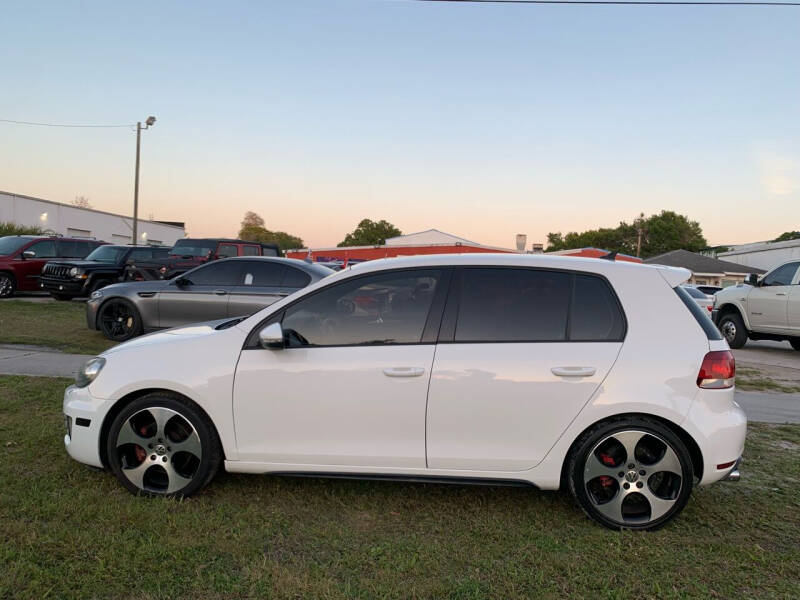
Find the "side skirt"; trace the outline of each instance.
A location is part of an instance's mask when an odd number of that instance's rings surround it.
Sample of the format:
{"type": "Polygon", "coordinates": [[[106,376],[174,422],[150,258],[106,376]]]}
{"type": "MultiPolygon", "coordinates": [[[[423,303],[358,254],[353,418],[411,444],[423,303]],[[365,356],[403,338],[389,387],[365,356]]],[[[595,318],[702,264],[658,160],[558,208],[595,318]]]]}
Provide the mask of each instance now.
{"type": "Polygon", "coordinates": [[[354,473],[304,472],[296,472],[288,471],[284,472],[274,471],[264,474],[279,476],[303,478],[314,478],[356,480],[365,480],[395,482],[450,484],[461,485],[503,486],[510,487],[525,487],[539,489],[536,485],[526,480],[446,476],[393,475],[389,474],[354,473]]]}

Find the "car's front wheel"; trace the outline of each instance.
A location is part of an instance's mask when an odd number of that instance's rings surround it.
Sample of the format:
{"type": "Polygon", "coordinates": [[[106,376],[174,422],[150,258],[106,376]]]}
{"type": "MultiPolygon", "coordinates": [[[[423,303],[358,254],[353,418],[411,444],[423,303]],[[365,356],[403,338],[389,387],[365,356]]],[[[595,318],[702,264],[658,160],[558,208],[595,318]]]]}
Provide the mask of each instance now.
{"type": "Polygon", "coordinates": [[[118,342],[125,341],[141,334],[143,330],[142,319],[136,307],[130,302],[122,298],[112,298],[104,303],[100,308],[97,319],[98,328],[107,338],[118,342]]]}
{"type": "Polygon", "coordinates": [[[726,340],[731,349],[736,349],[743,347],[747,341],[748,337],[747,331],[740,315],[736,313],[728,313],[721,317],[719,323],[719,329],[726,340]]]}
{"type": "Polygon", "coordinates": [[[0,298],[4,298],[11,297],[15,293],[16,287],[16,282],[14,278],[10,273],[0,272],[0,298]]]}
{"type": "Polygon", "coordinates": [[[692,490],[694,475],[690,456],[683,442],[668,428],[656,420],[643,417],[631,417],[611,420],[591,428],[578,440],[568,462],[569,488],[581,507],[591,518],[612,529],[654,529],[660,527],[677,515],[687,503],[692,490]]]}
{"type": "Polygon", "coordinates": [[[213,426],[195,405],[180,397],[157,392],[134,400],[116,416],[109,430],[106,444],[109,466],[121,484],[132,493],[154,496],[189,496],[209,483],[217,471],[222,459],[219,439],[213,426]]]}

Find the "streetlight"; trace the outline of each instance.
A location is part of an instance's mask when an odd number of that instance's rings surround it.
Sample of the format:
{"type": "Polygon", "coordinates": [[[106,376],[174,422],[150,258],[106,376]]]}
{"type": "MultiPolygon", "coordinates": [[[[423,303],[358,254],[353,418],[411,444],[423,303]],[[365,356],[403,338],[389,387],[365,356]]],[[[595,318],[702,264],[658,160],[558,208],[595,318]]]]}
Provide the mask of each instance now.
{"type": "Polygon", "coordinates": [[[155,123],[156,119],[154,116],[149,116],[145,122],[145,127],[142,127],[142,122],[137,122],[136,154],[135,175],[134,203],[133,224],[133,232],[132,239],[133,245],[137,245],[138,213],[138,200],[139,180],[140,158],[140,141],[142,129],[147,129],[155,123]]]}

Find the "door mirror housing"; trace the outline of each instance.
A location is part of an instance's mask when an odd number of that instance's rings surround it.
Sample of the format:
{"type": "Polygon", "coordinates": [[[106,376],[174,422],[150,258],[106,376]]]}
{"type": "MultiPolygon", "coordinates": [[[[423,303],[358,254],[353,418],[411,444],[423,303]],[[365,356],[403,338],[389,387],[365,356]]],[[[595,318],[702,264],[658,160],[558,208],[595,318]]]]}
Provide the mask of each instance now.
{"type": "Polygon", "coordinates": [[[31,250],[27,250],[22,252],[22,258],[25,259],[31,259],[36,257],[36,252],[31,250]]]}
{"type": "Polygon", "coordinates": [[[189,280],[182,276],[179,276],[173,280],[174,284],[175,285],[180,288],[180,287],[184,287],[189,285],[190,284],[189,280]]]}
{"type": "Polygon", "coordinates": [[[759,285],[758,276],[756,273],[751,273],[747,275],[745,279],[745,283],[746,283],[753,286],[757,286],[759,285]]]}
{"type": "Polygon", "coordinates": [[[282,349],[286,346],[284,334],[280,323],[273,323],[266,326],[260,330],[258,335],[260,347],[267,349],[282,349]]]}

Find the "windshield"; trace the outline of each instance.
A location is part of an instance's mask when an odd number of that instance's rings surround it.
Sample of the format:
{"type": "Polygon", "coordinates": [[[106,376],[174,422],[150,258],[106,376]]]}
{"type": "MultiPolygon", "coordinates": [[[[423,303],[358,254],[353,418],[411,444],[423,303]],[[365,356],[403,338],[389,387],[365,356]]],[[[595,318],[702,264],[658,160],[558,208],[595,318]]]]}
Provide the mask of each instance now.
{"type": "Polygon", "coordinates": [[[217,246],[216,242],[210,241],[206,242],[198,240],[179,240],[172,249],[170,253],[173,255],[182,256],[207,257],[217,246]]]}
{"type": "Polygon", "coordinates": [[[31,241],[31,238],[26,238],[15,236],[0,237],[0,255],[9,255],[14,253],[20,248],[31,241]]]}
{"type": "Polygon", "coordinates": [[[118,262],[122,255],[126,252],[126,248],[105,245],[97,248],[87,256],[85,260],[103,262],[114,263],[118,262]]]}

